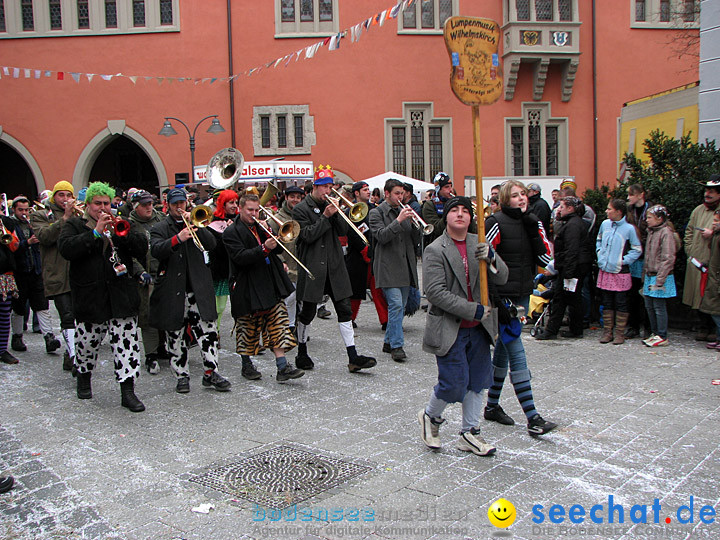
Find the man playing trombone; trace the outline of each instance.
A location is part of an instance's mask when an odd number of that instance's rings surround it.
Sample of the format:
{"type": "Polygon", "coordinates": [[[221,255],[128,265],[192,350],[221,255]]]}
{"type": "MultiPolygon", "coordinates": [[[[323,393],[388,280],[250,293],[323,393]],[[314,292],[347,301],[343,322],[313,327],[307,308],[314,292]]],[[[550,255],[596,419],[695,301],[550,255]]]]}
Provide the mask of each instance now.
{"type": "Polygon", "coordinates": [[[305,271],[298,274],[297,299],[303,302],[297,323],[298,351],[296,365],[302,369],[312,369],[314,364],[307,351],[307,329],[315,316],[317,308],[317,303],[321,301],[324,294],[328,294],[333,302],[338,319],[341,334],[345,344],[349,360],[348,368],[351,373],[376,366],[376,359],[358,354],[355,347],[350,298],[352,290],[342,250],[338,236],[344,236],[351,233],[348,229],[350,221],[339,209],[339,203],[329,198],[333,185],[333,172],[331,167],[320,166],[316,169],[312,193],[294,207],[292,214],[301,227],[297,243],[297,253],[299,260],[309,268],[315,279],[309,277],[305,271]]]}
{"type": "Polygon", "coordinates": [[[277,254],[283,251],[278,242],[258,221],[260,206],[258,195],[246,194],[239,200],[239,217],[224,232],[222,237],[227,250],[231,265],[230,278],[231,312],[235,319],[236,353],[249,357],[259,354],[261,348],[260,341],[261,334],[263,346],[272,350],[276,359],[277,372],[276,379],[281,382],[302,377],[305,371],[293,367],[286,359],[285,353],[295,347],[297,342],[290,328],[286,306],[283,299],[295,290],[277,254]]]}
{"type": "Polygon", "coordinates": [[[150,300],[150,325],[167,333],[167,343],[171,366],[177,377],[176,393],[186,393],[190,392],[188,351],[183,339],[183,333],[188,325],[195,336],[200,347],[204,370],[202,385],[222,392],[230,390],[231,383],[217,373],[218,345],[217,312],[211,271],[208,266],[207,251],[215,247],[216,241],[212,234],[203,228],[197,228],[187,221],[187,197],[184,190],[175,187],[167,195],[168,217],[151,229],[151,254],[159,261],[158,274],[150,300]]]}
{"type": "Polygon", "coordinates": [[[396,179],[388,179],[384,185],[385,200],[376,208],[370,212],[370,227],[375,241],[373,263],[373,270],[377,287],[382,288],[388,305],[388,322],[382,352],[389,352],[395,362],[404,362],[407,357],[403,348],[404,342],[402,323],[410,287],[418,287],[417,268],[415,249],[420,237],[418,216],[411,207],[403,205],[404,189],[403,183],[396,179]]]}

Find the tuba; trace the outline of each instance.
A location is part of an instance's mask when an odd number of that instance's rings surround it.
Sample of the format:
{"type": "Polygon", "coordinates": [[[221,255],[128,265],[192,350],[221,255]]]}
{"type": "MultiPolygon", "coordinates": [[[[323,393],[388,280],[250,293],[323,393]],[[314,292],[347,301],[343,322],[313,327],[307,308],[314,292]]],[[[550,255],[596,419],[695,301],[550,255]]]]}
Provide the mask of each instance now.
{"type": "Polygon", "coordinates": [[[210,186],[216,189],[226,189],[237,182],[242,172],[244,162],[244,158],[240,151],[232,147],[228,147],[217,152],[209,161],[206,170],[206,177],[210,186]]]}

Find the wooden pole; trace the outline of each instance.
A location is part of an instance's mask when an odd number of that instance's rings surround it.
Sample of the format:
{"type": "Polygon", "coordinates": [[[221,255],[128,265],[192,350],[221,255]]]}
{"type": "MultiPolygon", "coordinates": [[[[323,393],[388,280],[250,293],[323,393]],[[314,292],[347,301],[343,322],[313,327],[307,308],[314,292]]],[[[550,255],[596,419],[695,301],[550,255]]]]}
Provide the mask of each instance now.
{"type": "MultiPolygon", "coordinates": [[[[478,105],[472,105],[473,138],[474,146],[476,200],[477,213],[476,217],[478,234],[478,242],[485,242],[486,238],[485,234],[484,211],[485,202],[483,197],[482,180],[481,146],[480,137],[480,118],[478,105]]],[[[480,273],[479,277],[480,281],[481,298],[480,300],[481,304],[486,306],[490,305],[487,278],[487,263],[484,261],[480,261],[480,273]]]]}

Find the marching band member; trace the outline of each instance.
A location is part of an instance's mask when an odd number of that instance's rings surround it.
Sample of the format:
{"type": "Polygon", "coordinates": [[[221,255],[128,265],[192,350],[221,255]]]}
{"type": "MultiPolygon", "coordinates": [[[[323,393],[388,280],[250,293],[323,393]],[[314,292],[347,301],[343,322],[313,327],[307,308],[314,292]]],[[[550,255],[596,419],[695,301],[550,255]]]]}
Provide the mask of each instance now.
{"type": "Polygon", "coordinates": [[[293,209],[293,217],[300,225],[301,229],[297,243],[297,252],[299,260],[311,271],[315,279],[310,279],[304,271],[298,275],[297,298],[303,302],[297,321],[298,351],[295,364],[302,369],[313,369],[314,363],[307,352],[307,329],[317,312],[317,303],[321,301],[324,294],[329,294],[337,314],[341,334],[344,340],[349,360],[348,369],[352,373],[375,366],[377,362],[374,358],[358,354],[355,347],[350,300],[352,290],[342,250],[338,236],[347,236],[348,226],[345,220],[339,215],[336,207],[327,201],[333,184],[333,170],[329,167],[320,166],[316,169],[312,192],[293,209]]]}
{"type": "Polygon", "coordinates": [[[188,219],[186,192],[175,187],[167,195],[169,216],[151,229],[151,254],[159,261],[158,276],[150,300],[150,324],[156,328],[166,331],[171,366],[177,377],[176,393],[188,393],[190,389],[188,350],[183,340],[184,329],[189,325],[200,346],[204,369],[202,385],[223,392],[230,390],[231,384],[218,373],[218,351],[217,314],[211,272],[208,266],[208,250],[212,250],[216,243],[214,236],[203,228],[185,226],[183,216],[188,219]],[[194,245],[193,232],[201,245],[194,245]]]}
{"type": "Polygon", "coordinates": [[[83,216],[70,218],[63,227],[58,240],[58,248],[61,255],[70,262],[69,276],[71,287],[73,313],[76,323],[77,396],[80,400],[92,398],[91,375],[96,362],[99,348],[106,334],[110,333],[110,344],[114,358],[115,375],[121,386],[122,406],[133,412],[144,412],[145,408],[134,392],[134,379],[139,376],[140,360],[140,347],[137,328],[139,301],[136,283],[127,270],[132,268],[133,258],[142,259],[147,251],[147,242],[143,234],[135,230],[128,231],[126,235],[110,234],[108,228],[115,220],[111,213],[111,198],[115,193],[107,183],[95,182],[88,187],[86,198],[87,205],[83,216]]]}
{"type": "Polygon", "coordinates": [[[18,246],[17,238],[14,232],[14,225],[9,217],[0,213],[0,221],[4,230],[3,234],[13,235],[9,242],[0,242],[0,361],[7,364],[17,364],[19,360],[6,349],[10,338],[11,322],[11,303],[18,294],[14,273],[15,267],[15,259],[14,254],[18,246]]]}
{"type": "Polygon", "coordinates": [[[262,335],[262,346],[271,349],[275,355],[277,370],[276,381],[281,382],[302,377],[305,371],[293,367],[286,359],[285,353],[295,347],[297,342],[290,328],[286,306],[283,300],[292,292],[294,288],[278,256],[282,250],[277,241],[256,223],[259,213],[259,198],[253,194],[246,194],[240,200],[239,218],[223,232],[223,239],[231,264],[231,308],[235,323],[237,353],[243,356],[245,371],[245,359],[260,353],[260,339],[262,335]]]}
{"type": "Polygon", "coordinates": [[[61,331],[66,347],[63,362],[63,369],[68,371],[74,367],[75,349],[74,343],[75,335],[75,322],[73,318],[73,310],[69,274],[70,263],[59,252],[57,243],[62,230],[67,221],[73,217],[76,211],[73,185],[66,181],[59,181],[55,185],[43,211],[33,212],[31,216],[31,226],[40,242],[40,250],[42,262],[44,288],[46,297],[53,300],[60,319],[61,331]]]}
{"type": "Polygon", "coordinates": [[[207,228],[215,237],[217,244],[210,254],[210,269],[212,274],[217,316],[217,324],[219,328],[222,315],[226,306],[229,294],[229,261],[227,251],[222,239],[223,232],[236,217],[238,208],[238,193],[232,190],[222,190],[218,195],[212,223],[207,228]]]}

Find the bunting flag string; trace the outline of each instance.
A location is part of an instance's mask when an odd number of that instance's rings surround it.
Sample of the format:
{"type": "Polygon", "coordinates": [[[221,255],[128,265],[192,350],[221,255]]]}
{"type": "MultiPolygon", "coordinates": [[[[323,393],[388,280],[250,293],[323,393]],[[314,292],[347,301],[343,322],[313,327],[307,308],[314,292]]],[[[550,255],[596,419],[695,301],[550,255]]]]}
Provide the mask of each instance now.
{"type": "Polygon", "coordinates": [[[24,68],[9,66],[0,66],[1,71],[0,80],[4,76],[19,79],[22,73],[25,79],[54,78],[59,81],[65,80],[65,76],[69,75],[75,83],[79,84],[81,79],[85,77],[90,84],[96,76],[107,82],[119,78],[126,78],[136,85],[138,79],[142,79],[146,82],[156,81],[159,86],[166,82],[170,84],[176,82],[192,82],[196,85],[202,84],[229,83],[242,76],[249,77],[259,73],[264,69],[275,69],[282,63],[286,68],[294,57],[296,62],[302,57],[306,60],[314,58],[321,47],[327,47],[328,51],[335,51],[340,49],[341,40],[349,37],[351,43],[357,43],[364,32],[368,32],[371,26],[383,26],[387,19],[396,19],[405,9],[413,6],[416,0],[401,0],[394,5],[348,28],[310,45],[266,63],[227,77],[216,76],[199,78],[191,77],[144,76],[126,75],[122,73],[108,74],[85,73],[70,71],[55,71],[32,68],[24,68]]]}

